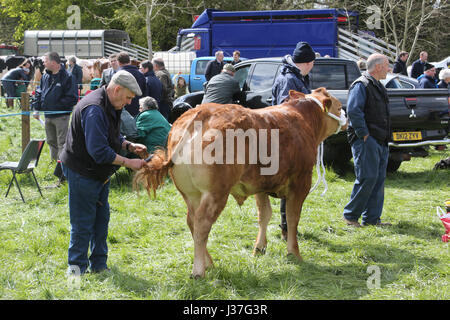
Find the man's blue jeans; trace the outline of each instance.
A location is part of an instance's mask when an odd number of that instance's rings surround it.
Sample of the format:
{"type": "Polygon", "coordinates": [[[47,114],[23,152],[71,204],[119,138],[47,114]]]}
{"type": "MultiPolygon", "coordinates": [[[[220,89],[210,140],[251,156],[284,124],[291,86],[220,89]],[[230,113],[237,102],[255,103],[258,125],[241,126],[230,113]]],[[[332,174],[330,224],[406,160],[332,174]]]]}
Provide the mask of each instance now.
{"type": "Polygon", "coordinates": [[[108,227],[110,216],[110,210],[108,201],[110,181],[106,183],[84,177],[73,171],[66,166],[62,165],[63,170],[68,182],[69,203],[70,221],[71,225],[70,240],[68,252],[68,262],[69,266],[78,266],[79,270],[81,274],[85,273],[88,267],[93,271],[100,271],[107,268],[107,255],[108,251],[107,242],[108,227]],[[89,244],[91,253],[88,260],[89,244]]]}
{"type": "Polygon", "coordinates": [[[384,200],[384,184],[386,176],[386,169],[388,160],[389,152],[388,146],[381,145],[370,135],[364,143],[364,139],[358,139],[353,143],[351,147],[354,160],[355,173],[356,177],[350,199],[344,209],[343,215],[347,220],[356,221],[362,216],[362,224],[375,224],[379,222],[382,213],[384,200]]]}

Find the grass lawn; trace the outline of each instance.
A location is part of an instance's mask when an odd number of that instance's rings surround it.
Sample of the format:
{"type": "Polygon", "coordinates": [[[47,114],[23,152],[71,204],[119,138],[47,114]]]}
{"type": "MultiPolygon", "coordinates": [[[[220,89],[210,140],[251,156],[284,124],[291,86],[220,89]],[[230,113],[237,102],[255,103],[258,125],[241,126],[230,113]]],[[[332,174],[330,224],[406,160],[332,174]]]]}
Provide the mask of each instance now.
{"type": "MultiPolygon", "coordinates": [[[[271,199],[274,213],[268,231],[268,247],[265,256],[252,257],[252,249],[257,233],[257,218],[254,198],[249,198],[240,208],[231,197],[224,211],[213,227],[209,239],[209,250],[216,266],[208,271],[205,279],[195,280],[190,278],[193,260],[193,242],[185,220],[186,208],[181,196],[170,181],[158,191],[156,199],[150,199],[144,190],[138,193],[131,189],[131,176],[123,167],[112,180],[110,197],[111,215],[108,240],[110,273],[84,275],[75,283],[66,276],[68,247],[70,232],[68,213],[67,185],[57,188],[51,188],[57,181],[53,174],[55,164],[50,162],[49,150],[46,144],[36,174],[43,190],[44,200],[40,196],[31,177],[24,175],[18,176],[26,202],[21,201],[17,188],[13,186],[8,197],[4,198],[11,174],[7,171],[0,171],[0,299],[354,299],[450,299],[449,287],[450,271],[449,244],[440,241],[445,229],[436,214],[436,206],[442,206],[445,199],[450,198],[450,171],[432,171],[435,162],[449,156],[449,151],[430,151],[430,157],[416,158],[402,164],[399,171],[387,176],[383,220],[394,224],[390,228],[369,227],[357,229],[346,226],[342,220],[342,210],[349,198],[354,178],[352,170],[339,174],[327,169],[328,192],[322,197],[320,187],[305,200],[299,227],[299,243],[304,262],[299,264],[287,257],[286,244],[280,237],[279,219],[279,199],[271,199]]],[[[21,117],[0,117],[0,162],[18,160],[21,153],[21,117]]],[[[38,121],[31,119],[31,138],[45,138],[44,129],[38,121]]],[[[0,115],[19,111],[7,110],[2,103],[0,115]]]]}

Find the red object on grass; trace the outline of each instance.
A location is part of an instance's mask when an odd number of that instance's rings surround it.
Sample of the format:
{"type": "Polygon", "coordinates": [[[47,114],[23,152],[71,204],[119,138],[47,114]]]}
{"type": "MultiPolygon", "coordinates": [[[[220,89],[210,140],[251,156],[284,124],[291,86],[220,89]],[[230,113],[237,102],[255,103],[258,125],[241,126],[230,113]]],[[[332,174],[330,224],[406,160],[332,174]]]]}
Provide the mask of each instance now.
{"type": "Polygon", "coordinates": [[[447,212],[443,212],[445,211],[439,207],[437,207],[437,213],[444,226],[445,230],[445,234],[442,237],[442,241],[444,242],[448,242],[450,239],[450,202],[446,200],[446,204],[447,212]]]}

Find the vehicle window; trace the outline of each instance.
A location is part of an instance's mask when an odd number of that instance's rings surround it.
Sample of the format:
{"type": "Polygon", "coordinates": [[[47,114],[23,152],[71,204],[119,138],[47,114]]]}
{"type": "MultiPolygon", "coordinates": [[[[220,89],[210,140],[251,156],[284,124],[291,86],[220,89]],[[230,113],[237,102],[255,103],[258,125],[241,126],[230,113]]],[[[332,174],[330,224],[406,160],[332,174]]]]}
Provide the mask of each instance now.
{"type": "Polygon", "coordinates": [[[310,74],[310,79],[312,88],[315,89],[319,87],[324,87],[329,90],[343,90],[347,89],[346,79],[345,72],[345,65],[317,64],[313,68],[310,74]]]}
{"type": "Polygon", "coordinates": [[[399,78],[394,78],[390,80],[385,86],[386,88],[395,89],[401,89],[402,87],[402,85],[398,79],[399,78]]]}
{"type": "Polygon", "coordinates": [[[181,51],[194,51],[195,41],[194,37],[193,36],[189,34],[184,34],[186,35],[182,35],[180,50],[181,51]]]}
{"type": "Polygon", "coordinates": [[[248,74],[250,67],[250,65],[245,65],[247,66],[240,67],[236,72],[234,76],[234,77],[239,83],[240,88],[243,89],[245,83],[247,79],[248,74]]]}
{"type": "Polygon", "coordinates": [[[415,87],[414,85],[410,83],[399,79],[399,82],[401,86],[401,88],[408,89],[414,89],[415,87]]]}
{"type": "Polygon", "coordinates": [[[198,60],[197,63],[196,67],[195,74],[200,75],[204,75],[206,70],[207,65],[209,61],[210,60],[198,60]]]}
{"type": "Polygon", "coordinates": [[[278,70],[279,66],[278,64],[264,63],[259,63],[255,65],[255,66],[249,85],[249,90],[254,92],[266,90],[271,88],[278,70]]]}

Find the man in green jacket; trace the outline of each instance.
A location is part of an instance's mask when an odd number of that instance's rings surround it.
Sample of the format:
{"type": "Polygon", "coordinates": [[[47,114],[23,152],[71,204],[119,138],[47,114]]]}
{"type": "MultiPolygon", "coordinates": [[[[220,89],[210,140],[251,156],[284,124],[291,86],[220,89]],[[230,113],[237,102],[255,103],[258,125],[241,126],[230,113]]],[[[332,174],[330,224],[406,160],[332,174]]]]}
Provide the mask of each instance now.
{"type": "Polygon", "coordinates": [[[167,148],[167,139],[171,126],[158,109],[158,104],[154,98],[150,97],[144,97],[139,100],[140,107],[139,109],[140,113],[136,116],[136,125],[139,136],[139,142],[147,146],[147,152],[152,153],[159,147],[167,148]]]}

